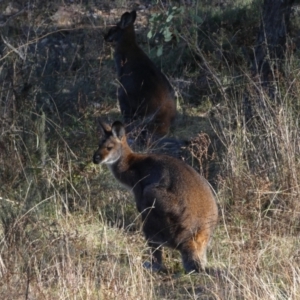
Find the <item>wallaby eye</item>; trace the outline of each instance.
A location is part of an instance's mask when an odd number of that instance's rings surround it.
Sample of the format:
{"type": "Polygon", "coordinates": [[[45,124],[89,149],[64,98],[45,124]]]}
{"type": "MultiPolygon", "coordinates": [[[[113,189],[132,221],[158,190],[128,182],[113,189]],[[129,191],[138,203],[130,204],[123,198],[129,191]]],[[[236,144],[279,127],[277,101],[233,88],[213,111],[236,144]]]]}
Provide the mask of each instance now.
{"type": "Polygon", "coordinates": [[[110,151],[114,148],[112,146],[108,146],[105,148],[109,151],[110,151]]]}

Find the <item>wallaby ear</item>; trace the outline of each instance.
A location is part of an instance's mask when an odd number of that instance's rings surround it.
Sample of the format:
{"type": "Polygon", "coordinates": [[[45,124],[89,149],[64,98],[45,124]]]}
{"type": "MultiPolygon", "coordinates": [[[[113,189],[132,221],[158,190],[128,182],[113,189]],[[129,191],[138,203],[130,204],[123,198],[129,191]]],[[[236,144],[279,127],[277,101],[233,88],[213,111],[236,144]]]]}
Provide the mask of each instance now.
{"type": "Polygon", "coordinates": [[[113,136],[118,138],[120,140],[126,135],[124,126],[123,125],[120,121],[115,121],[112,125],[111,129],[112,131],[113,136]]]}
{"type": "Polygon", "coordinates": [[[121,20],[118,25],[123,29],[129,26],[129,25],[133,25],[135,21],[136,17],[136,11],[132,11],[131,13],[127,12],[126,12],[121,16],[121,20]]]}
{"type": "Polygon", "coordinates": [[[109,135],[107,134],[111,133],[111,127],[106,123],[99,119],[97,121],[97,131],[100,136],[103,135],[109,135]]]}

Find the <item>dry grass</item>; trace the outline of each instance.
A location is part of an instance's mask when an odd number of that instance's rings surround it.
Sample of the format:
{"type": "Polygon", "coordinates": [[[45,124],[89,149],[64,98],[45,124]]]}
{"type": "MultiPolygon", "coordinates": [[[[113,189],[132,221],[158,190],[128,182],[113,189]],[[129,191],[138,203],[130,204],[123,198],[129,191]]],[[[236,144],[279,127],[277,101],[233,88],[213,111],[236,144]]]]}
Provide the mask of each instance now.
{"type": "MultiPolygon", "coordinates": [[[[0,233],[0,299],[248,299],[300,299],[300,254],[299,250],[300,202],[300,129],[299,118],[300,106],[299,49],[288,56],[284,64],[282,75],[273,83],[277,90],[276,99],[271,99],[257,79],[252,77],[240,52],[233,53],[243,37],[243,30],[237,32],[238,44],[228,38],[234,30],[229,26],[203,38],[210,25],[213,31],[223,10],[207,15],[202,27],[195,21],[194,10],[187,9],[179,23],[182,43],[165,45],[164,58],[159,61],[170,76],[179,96],[180,114],[172,135],[191,140],[189,161],[208,178],[213,178],[220,210],[220,222],[210,246],[208,256],[210,274],[184,275],[179,254],[166,249],[164,255],[169,273],[153,274],[142,267],[144,261],[150,259],[146,243],[141,233],[141,224],[131,195],[119,185],[105,167],[96,167],[90,161],[97,144],[96,116],[110,121],[121,118],[115,100],[115,75],[109,49],[104,47],[100,31],[113,16],[119,17],[119,8],[109,16],[105,7],[77,3],[67,9],[60,8],[61,3],[57,1],[43,8],[39,2],[34,2],[36,8],[8,19],[2,33],[5,42],[1,45],[0,70],[0,207],[1,228],[0,233]],[[53,22],[62,14],[65,27],[72,21],[71,28],[55,28],[53,22]],[[200,28],[201,47],[195,41],[195,31],[190,29],[200,28]],[[252,115],[247,119],[246,96],[252,107],[252,115]],[[229,51],[222,48],[225,42],[232,47],[229,51]],[[75,9],[75,18],[66,19],[75,9]],[[179,58],[185,59],[186,64],[182,65],[179,58]]],[[[241,2],[232,13],[233,20],[237,10],[244,12],[249,1],[241,2]]],[[[1,12],[8,11],[9,1],[2,1],[1,12]]],[[[142,36],[145,24],[138,24],[142,36]]],[[[131,3],[122,0],[121,4],[130,7],[131,3]]],[[[151,9],[161,11],[162,7],[157,5],[151,9]]],[[[245,44],[249,44],[250,36],[245,36],[245,44]]],[[[226,23],[231,15],[226,10],[226,23]]]]}

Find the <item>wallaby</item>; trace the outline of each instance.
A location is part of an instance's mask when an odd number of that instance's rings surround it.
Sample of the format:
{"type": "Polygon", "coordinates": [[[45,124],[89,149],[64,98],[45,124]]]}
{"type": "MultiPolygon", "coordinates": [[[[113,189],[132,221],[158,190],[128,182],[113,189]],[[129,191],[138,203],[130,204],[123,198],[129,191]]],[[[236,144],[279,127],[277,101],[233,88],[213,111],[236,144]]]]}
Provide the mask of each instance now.
{"type": "Polygon", "coordinates": [[[105,41],[114,43],[115,52],[114,57],[120,85],[118,89],[118,100],[125,124],[129,124],[138,118],[144,120],[147,125],[147,129],[153,134],[159,136],[165,136],[169,131],[169,129],[176,116],[176,105],[174,91],[166,77],[162,73],[137,44],[134,28],[134,24],[136,17],[136,11],[126,12],[121,16],[121,20],[109,30],[105,37],[105,41]]]}
{"type": "Polygon", "coordinates": [[[146,154],[134,153],[128,145],[124,127],[121,122],[117,121],[110,126],[104,123],[100,124],[102,133],[99,147],[93,157],[93,162],[97,164],[102,163],[107,165],[116,179],[120,182],[134,194],[137,210],[141,213],[144,234],[147,241],[152,250],[152,261],[150,266],[155,270],[165,269],[162,260],[162,246],[166,246],[180,251],[184,267],[187,272],[204,270],[206,262],[206,249],[218,221],[218,209],[211,189],[207,181],[191,167],[182,161],[170,156],[159,154],[146,154]]]}

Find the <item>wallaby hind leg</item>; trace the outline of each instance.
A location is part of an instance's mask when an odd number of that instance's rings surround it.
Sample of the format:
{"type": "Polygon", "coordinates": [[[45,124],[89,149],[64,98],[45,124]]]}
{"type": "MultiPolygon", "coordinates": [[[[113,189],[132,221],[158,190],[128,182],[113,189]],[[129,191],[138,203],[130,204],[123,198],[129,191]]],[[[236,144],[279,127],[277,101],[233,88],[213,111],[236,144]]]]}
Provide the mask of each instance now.
{"type": "Polygon", "coordinates": [[[182,257],[183,264],[186,272],[189,273],[193,271],[199,272],[205,270],[205,266],[207,261],[206,254],[207,245],[209,244],[210,234],[204,231],[199,231],[193,238],[187,241],[181,245],[180,250],[182,257]]]}
{"type": "Polygon", "coordinates": [[[149,242],[148,245],[150,246],[151,250],[151,254],[152,260],[150,264],[150,262],[146,262],[144,263],[144,267],[148,269],[153,269],[151,270],[156,272],[161,271],[165,271],[166,269],[162,262],[162,251],[161,246],[159,246],[156,244],[149,242]]]}

